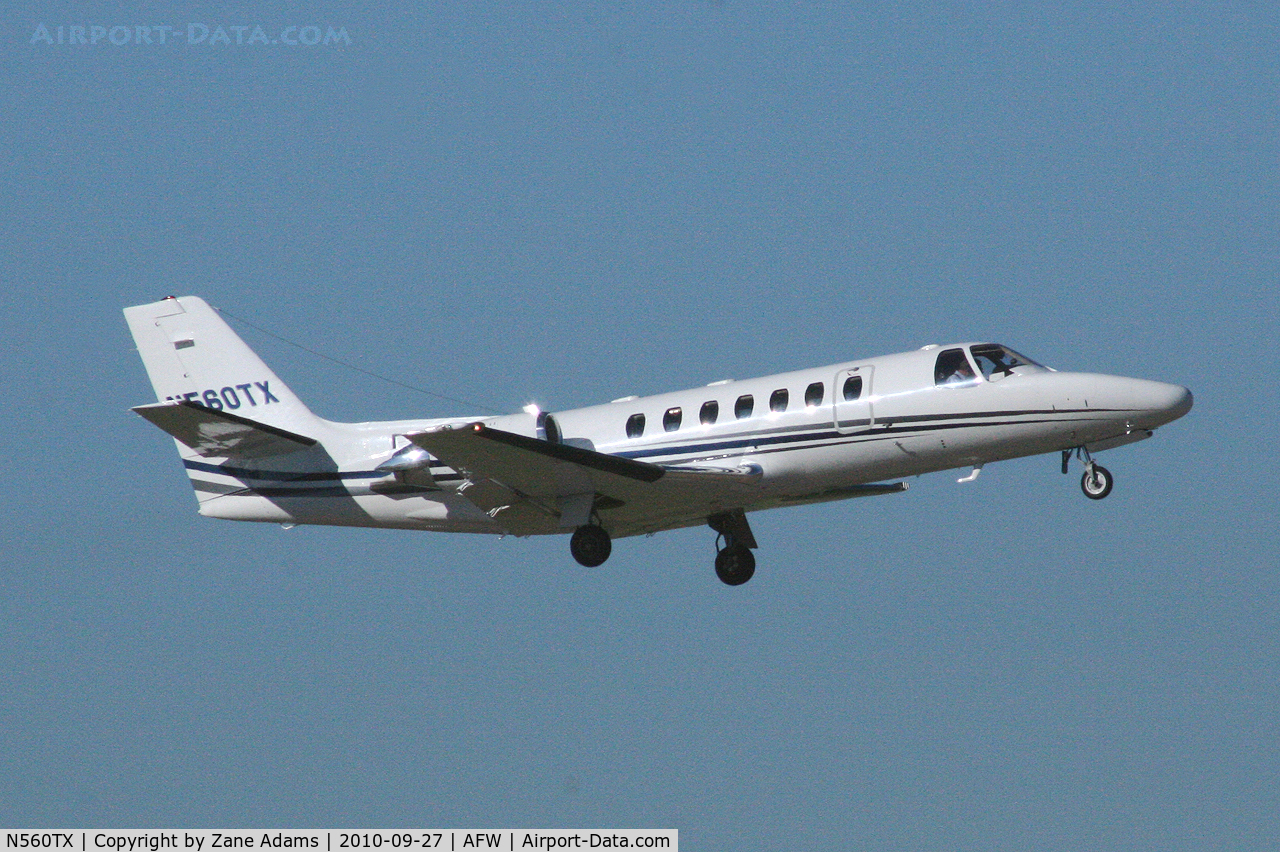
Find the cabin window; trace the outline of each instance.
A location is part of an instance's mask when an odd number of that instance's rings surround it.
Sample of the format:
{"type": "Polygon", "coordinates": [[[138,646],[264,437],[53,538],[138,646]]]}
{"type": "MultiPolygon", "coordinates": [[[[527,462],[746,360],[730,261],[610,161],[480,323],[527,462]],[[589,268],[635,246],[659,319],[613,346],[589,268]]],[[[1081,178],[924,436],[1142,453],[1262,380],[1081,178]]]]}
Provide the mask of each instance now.
{"type": "Polygon", "coordinates": [[[665,431],[669,432],[676,431],[681,426],[682,410],[680,407],[673,407],[666,411],[663,418],[663,426],[665,431]]]}
{"type": "Polygon", "coordinates": [[[701,425],[711,425],[715,423],[718,417],[719,406],[717,401],[708,401],[703,404],[701,408],[699,417],[701,425]]]}
{"type": "Polygon", "coordinates": [[[845,401],[853,401],[859,399],[862,393],[863,387],[863,380],[861,376],[855,375],[846,378],[843,384],[842,393],[845,401]]]}
{"type": "Polygon", "coordinates": [[[630,416],[626,423],[626,433],[629,438],[637,438],[643,436],[645,425],[645,416],[642,412],[630,416]]]}
{"type": "Polygon", "coordinates": [[[939,354],[935,366],[935,383],[940,386],[954,386],[971,384],[977,381],[976,375],[965,354],[963,349],[956,348],[945,350],[939,354]]]}
{"type": "Polygon", "coordinates": [[[743,419],[751,416],[754,402],[753,396],[749,394],[745,394],[738,398],[735,405],[735,417],[738,419],[743,419]]]}
{"type": "Polygon", "coordinates": [[[782,412],[786,410],[788,404],[789,394],[787,389],[778,389],[773,392],[770,398],[770,410],[774,412],[782,412]]]}
{"type": "Polygon", "coordinates": [[[815,407],[822,404],[825,392],[824,383],[819,381],[812,383],[807,387],[805,395],[805,403],[807,407],[815,407]]]}

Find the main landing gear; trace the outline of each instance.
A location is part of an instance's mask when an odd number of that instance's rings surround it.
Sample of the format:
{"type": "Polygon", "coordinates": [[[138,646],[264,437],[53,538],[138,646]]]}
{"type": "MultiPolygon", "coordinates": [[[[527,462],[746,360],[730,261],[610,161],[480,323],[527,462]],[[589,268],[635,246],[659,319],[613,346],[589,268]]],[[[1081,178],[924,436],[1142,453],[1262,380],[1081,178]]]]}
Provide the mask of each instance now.
{"type": "Polygon", "coordinates": [[[718,578],[724,583],[731,586],[742,585],[751,579],[755,571],[755,558],[751,550],[742,544],[734,543],[728,543],[721,548],[719,542],[722,537],[718,537],[717,543],[718,551],[715,560],[715,570],[718,578]]]}
{"type": "Polygon", "coordinates": [[[731,586],[742,585],[751,579],[755,571],[756,561],[751,549],[757,545],[742,509],[730,511],[708,517],[708,525],[717,532],[715,570],[718,578],[724,583],[731,586]]]}
{"type": "Polygon", "coordinates": [[[607,531],[599,525],[592,523],[580,526],[576,529],[571,538],[570,545],[571,553],[576,561],[584,567],[596,567],[604,563],[611,553],[611,540],[607,531]]]}
{"type": "MultiPolygon", "coordinates": [[[[1081,481],[1081,488],[1086,497],[1095,500],[1102,500],[1110,494],[1114,483],[1114,478],[1110,471],[1093,460],[1087,448],[1079,447],[1074,450],[1076,457],[1083,460],[1085,469],[1081,481]]],[[[1069,449],[1062,451],[1062,473],[1066,474],[1068,470],[1068,462],[1073,451],[1069,449]]]]}
{"type": "MultiPolygon", "coordinates": [[[[744,512],[739,509],[710,516],[707,520],[710,527],[717,532],[715,567],[717,577],[726,584],[732,586],[742,585],[751,579],[755,572],[756,562],[752,549],[757,546],[744,512]]],[[[579,526],[571,536],[570,545],[571,554],[580,565],[591,568],[601,565],[608,559],[612,548],[610,535],[593,516],[592,522],[579,526]]]]}

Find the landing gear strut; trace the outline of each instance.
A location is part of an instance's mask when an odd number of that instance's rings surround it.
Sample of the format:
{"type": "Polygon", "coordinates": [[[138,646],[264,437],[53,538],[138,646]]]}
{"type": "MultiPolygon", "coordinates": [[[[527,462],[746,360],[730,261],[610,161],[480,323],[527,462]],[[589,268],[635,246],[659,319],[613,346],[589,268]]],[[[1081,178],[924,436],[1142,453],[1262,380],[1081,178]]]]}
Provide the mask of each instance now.
{"type": "MultiPolygon", "coordinates": [[[[1114,478],[1110,471],[1095,462],[1086,447],[1075,448],[1076,457],[1083,459],[1085,468],[1081,481],[1081,488],[1086,497],[1095,500],[1102,500],[1110,494],[1114,483],[1114,478]]],[[[1062,473],[1067,473],[1069,460],[1072,450],[1062,450],[1062,473]]]]}
{"type": "Polygon", "coordinates": [[[611,540],[607,531],[602,527],[595,524],[585,524],[577,528],[571,538],[570,545],[571,553],[576,561],[584,567],[596,567],[604,563],[608,558],[611,552],[611,540]]]}
{"type": "Polygon", "coordinates": [[[751,579],[755,572],[756,560],[750,548],[757,546],[743,510],[728,511],[708,517],[708,525],[717,532],[715,570],[718,578],[724,583],[731,586],[742,585],[751,579]]]}

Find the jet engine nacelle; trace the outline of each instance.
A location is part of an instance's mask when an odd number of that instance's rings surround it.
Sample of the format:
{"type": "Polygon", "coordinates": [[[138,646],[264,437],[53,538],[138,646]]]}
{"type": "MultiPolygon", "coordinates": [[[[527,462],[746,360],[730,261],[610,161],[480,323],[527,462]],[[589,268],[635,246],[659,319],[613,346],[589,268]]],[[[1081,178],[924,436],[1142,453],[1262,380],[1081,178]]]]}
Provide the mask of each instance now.
{"type": "Polygon", "coordinates": [[[483,421],[486,426],[558,444],[563,442],[563,437],[558,423],[551,413],[539,411],[535,408],[518,414],[505,415],[483,421]]]}

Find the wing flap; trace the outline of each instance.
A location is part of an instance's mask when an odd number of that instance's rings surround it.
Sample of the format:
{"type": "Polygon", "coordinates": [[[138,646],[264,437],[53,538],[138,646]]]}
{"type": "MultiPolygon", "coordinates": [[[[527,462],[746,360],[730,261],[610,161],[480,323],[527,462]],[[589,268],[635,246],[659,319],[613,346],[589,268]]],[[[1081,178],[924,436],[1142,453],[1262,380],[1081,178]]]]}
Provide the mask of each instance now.
{"type": "Polygon", "coordinates": [[[158,403],[133,407],[132,410],[202,456],[215,457],[259,458],[283,455],[316,446],[317,440],[224,411],[218,411],[190,401],[158,403]]]}

